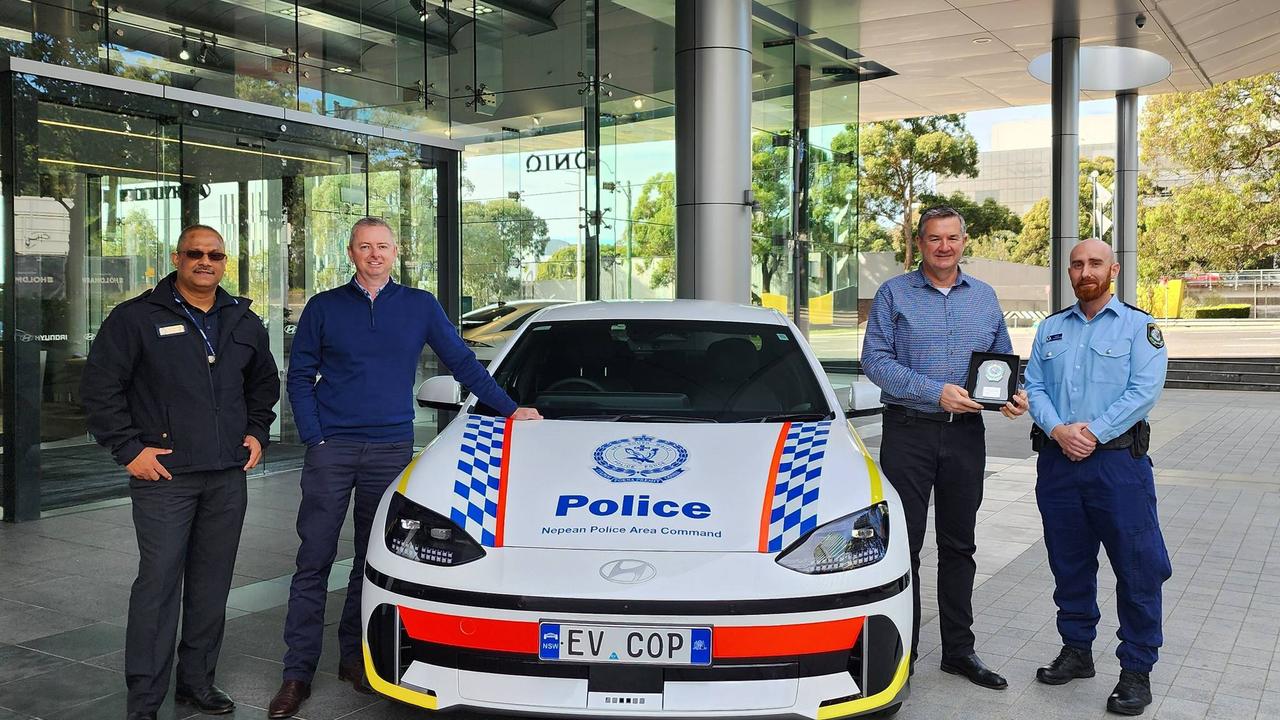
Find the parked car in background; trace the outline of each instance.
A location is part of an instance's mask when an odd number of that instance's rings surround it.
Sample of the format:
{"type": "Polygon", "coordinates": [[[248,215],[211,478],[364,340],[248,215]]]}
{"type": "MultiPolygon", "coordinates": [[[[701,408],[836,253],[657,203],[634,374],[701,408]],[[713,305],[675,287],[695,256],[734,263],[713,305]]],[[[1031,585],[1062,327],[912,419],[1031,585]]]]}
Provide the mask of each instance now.
{"type": "Polygon", "coordinates": [[[461,317],[462,337],[482,362],[487,362],[495,356],[498,349],[535,313],[544,308],[565,303],[565,300],[518,300],[516,301],[502,301],[468,312],[461,317]]]}

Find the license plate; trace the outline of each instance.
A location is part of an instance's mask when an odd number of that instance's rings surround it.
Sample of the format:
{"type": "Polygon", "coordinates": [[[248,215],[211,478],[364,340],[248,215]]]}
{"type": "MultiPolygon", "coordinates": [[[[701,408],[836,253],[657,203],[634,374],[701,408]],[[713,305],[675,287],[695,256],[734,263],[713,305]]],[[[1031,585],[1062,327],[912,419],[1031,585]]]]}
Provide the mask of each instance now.
{"type": "Polygon", "coordinates": [[[545,622],[539,626],[539,658],[544,661],[611,662],[630,664],[696,665],[711,665],[711,628],[566,624],[545,622]]]}

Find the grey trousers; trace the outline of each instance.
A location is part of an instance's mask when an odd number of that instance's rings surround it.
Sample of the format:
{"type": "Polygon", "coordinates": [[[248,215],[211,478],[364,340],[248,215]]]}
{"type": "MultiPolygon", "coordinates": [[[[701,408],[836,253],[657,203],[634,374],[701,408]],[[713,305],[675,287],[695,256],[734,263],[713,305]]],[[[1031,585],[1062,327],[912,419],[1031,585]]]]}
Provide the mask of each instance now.
{"type": "Polygon", "coordinates": [[[178,685],[198,689],[212,685],[223,635],[226,605],[246,507],[246,473],[238,468],[173,475],[173,479],[156,481],[130,480],[134,524],[140,554],[138,575],[131,590],[126,641],[125,664],[128,712],[156,711],[162,703],[168,690],[180,614],[182,619],[182,634],[178,649],[178,685]]]}

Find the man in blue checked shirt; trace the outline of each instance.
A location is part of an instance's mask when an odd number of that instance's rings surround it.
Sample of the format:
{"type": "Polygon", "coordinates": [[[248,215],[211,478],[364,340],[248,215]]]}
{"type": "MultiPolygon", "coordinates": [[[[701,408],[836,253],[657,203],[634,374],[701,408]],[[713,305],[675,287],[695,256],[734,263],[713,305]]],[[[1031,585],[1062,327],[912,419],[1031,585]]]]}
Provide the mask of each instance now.
{"type": "Polygon", "coordinates": [[[1099,545],[1105,547],[1117,577],[1120,679],[1106,706],[1110,712],[1126,715],[1140,715],[1151,701],[1149,676],[1162,643],[1161,586],[1171,575],[1171,566],[1158,522],[1152,463],[1146,452],[1149,441],[1148,415],[1164,385],[1168,357],[1160,330],[1147,313],[1119,301],[1109,290],[1120,269],[1110,246],[1096,239],[1078,243],[1070,255],[1069,276],[1079,302],[1043,320],[1038,328],[1025,378],[1036,427],[1031,438],[1039,453],[1036,491],[1050,567],[1054,575],[1058,630],[1064,645],[1057,658],[1037,672],[1038,681],[1055,686],[1095,675],[1091,649],[1100,615],[1096,597],[1099,545]]]}
{"type": "MultiPolygon", "coordinates": [[[[982,498],[986,451],[982,407],[963,389],[972,352],[1013,352],[1000,305],[991,286],[961,272],[959,265],[967,238],[963,217],[951,207],[935,207],[920,216],[916,239],[922,267],[883,283],[870,309],[861,361],[865,375],[881,388],[885,411],[880,464],[902,500],[910,550],[915,611],[911,669],[917,657],[920,612],[919,567],[932,493],[936,493],[935,521],[938,549],[938,592],[942,646],[941,668],[986,688],[1005,689],[1007,680],[985,666],[974,651],[972,593],[976,567],[974,559],[976,517],[982,498]]],[[[1009,419],[1024,414],[1027,408],[1026,393],[1021,391],[1000,410],[1009,419]]]]}

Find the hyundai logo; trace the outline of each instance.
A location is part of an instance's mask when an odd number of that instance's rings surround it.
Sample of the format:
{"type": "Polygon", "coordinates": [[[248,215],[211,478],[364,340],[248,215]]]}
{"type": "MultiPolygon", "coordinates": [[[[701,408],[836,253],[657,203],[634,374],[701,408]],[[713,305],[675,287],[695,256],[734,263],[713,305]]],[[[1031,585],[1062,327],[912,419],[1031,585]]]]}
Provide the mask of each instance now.
{"type": "Polygon", "coordinates": [[[655,567],[647,562],[631,559],[621,559],[606,563],[600,569],[600,576],[608,581],[623,584],[636,584],[648,581],[656,577],[657,571],[655,567]]]}

